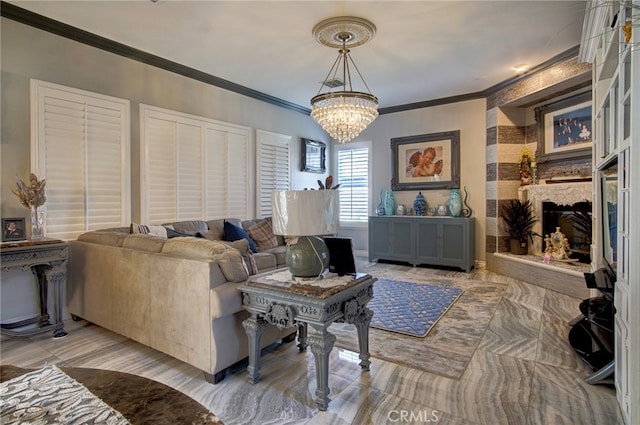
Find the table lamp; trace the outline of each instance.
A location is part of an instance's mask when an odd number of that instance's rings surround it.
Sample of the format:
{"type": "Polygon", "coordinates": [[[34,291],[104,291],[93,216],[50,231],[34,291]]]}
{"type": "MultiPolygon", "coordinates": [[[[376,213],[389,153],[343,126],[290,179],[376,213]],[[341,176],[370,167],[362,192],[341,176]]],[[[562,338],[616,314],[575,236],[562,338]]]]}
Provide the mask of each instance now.
{"type": "Polygon", "coordinates": [[[339,227],[339,192],[335,190],[299,190],[295,191],[273,191],[272,196],[272,221],[274,234],[281,235],[291,238],[287,245],[286,263],[294,278],[321,278],[329,265],[329,252],[323,239],[317,236],[322,235],[337,234],[339,227]]]}

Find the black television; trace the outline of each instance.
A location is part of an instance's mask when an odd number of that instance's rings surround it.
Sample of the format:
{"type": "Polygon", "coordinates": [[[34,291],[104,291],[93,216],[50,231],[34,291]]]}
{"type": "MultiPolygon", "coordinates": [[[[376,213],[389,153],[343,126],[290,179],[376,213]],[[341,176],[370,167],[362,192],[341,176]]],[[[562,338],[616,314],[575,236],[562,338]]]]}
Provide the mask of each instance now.
{"type": "Polygon", "coordinates": [[[352,242],[351,238],[343,237],[323,237],[329,251],[329,272],[336,273],[341,276],[356,273],[356,269],[352,246],[352,242]]]}

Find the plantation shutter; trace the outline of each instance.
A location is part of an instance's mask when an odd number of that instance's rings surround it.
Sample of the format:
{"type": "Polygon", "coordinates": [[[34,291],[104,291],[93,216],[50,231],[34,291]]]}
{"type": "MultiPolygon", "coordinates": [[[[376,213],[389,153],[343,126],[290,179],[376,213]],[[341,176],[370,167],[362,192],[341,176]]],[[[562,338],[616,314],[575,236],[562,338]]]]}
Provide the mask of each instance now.
{"type": "Polygon", "coordinates": [[[141,189],[141,220],[150,225],[182,220],[206,220],[225,217],[248,218],[249,169],[248,164],[249,142],[250,132],[247,128],[141,104],[141,168],[142,172],[141,189]]]}
{"type": "Polygon", "coordinates": [[[339,146],[337,149],[337,181],[340,185],[339,189],[340,193],[340,222],[368,222],[369,206],[369,147],[349,147],[339,146]]]}
{"type": "Polygon", "coordinates": [[[289,136],[257,130],[257,146],[256,153],[257,175],[258,180],[257,185],[257,213],[258,217],[266,217],[272,215],[272,192],[278,190],[290,190],[290,149],[291,137],[289,136]]]}
{"type": "Polygon", "coordinates": [[[31,80],[32,114],[32,168],[39,178],[46,179],[46,195],[45,236],[65,240],[75,239],[86,231],[128,225],[130,220],[130,198],[129,141],[130,127],[129,114],[130,106],[129,101],[36,80],[31,80]]]}

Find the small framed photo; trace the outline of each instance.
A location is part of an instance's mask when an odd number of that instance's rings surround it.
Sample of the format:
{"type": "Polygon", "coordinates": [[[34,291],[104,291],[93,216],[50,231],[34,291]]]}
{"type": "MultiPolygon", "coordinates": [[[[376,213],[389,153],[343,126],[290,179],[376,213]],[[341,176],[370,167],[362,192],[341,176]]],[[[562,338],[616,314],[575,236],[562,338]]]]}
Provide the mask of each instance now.
{"type": "Polygon", "coordinates": [[[26,239],[25,222],[25,218],[2,218],[2,241],[13,241],[24,240],[26,239]]]}
{"type": "Polygon", "coordinates": [[[459,188],[460,184],[459,164],[460,152],[459,154],[460,130],[396,138],[391,138],[392,162],[392,173],[391,190],[446,189],[459,188]]]}
{"type": "Polygon", "coordinates": [[[311,139],[301,138],[301,171],[305,172],[320,173],[324,173],[326,170],[326,145],[322,142],[310,140],[311,139]]]}
{"type": "Polygon", "coordinates": [[[543,163],[548,161],[572,159],[591,156],[593,133],[592,124],[592,110],[591,93],[589,92],[539,107],[535,109],[536,120],[538,127],[538,144],[537,161],[543,163]]]}

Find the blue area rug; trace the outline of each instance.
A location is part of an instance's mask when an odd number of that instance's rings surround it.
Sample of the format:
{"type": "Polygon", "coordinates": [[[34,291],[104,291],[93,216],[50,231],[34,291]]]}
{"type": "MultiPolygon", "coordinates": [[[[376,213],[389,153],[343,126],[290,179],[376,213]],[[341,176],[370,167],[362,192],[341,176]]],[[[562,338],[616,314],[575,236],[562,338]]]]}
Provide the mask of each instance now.
{"type": "Polygon", "coordinates": [[[379,279],[374,285],[374,297],[367,305],[374,313],[370,326],[380,329],[404,334],[417,337],[424,337],[464,291],[453,287],[442,287],[424,283],[420,284],[383,279],[379,279]]]}

